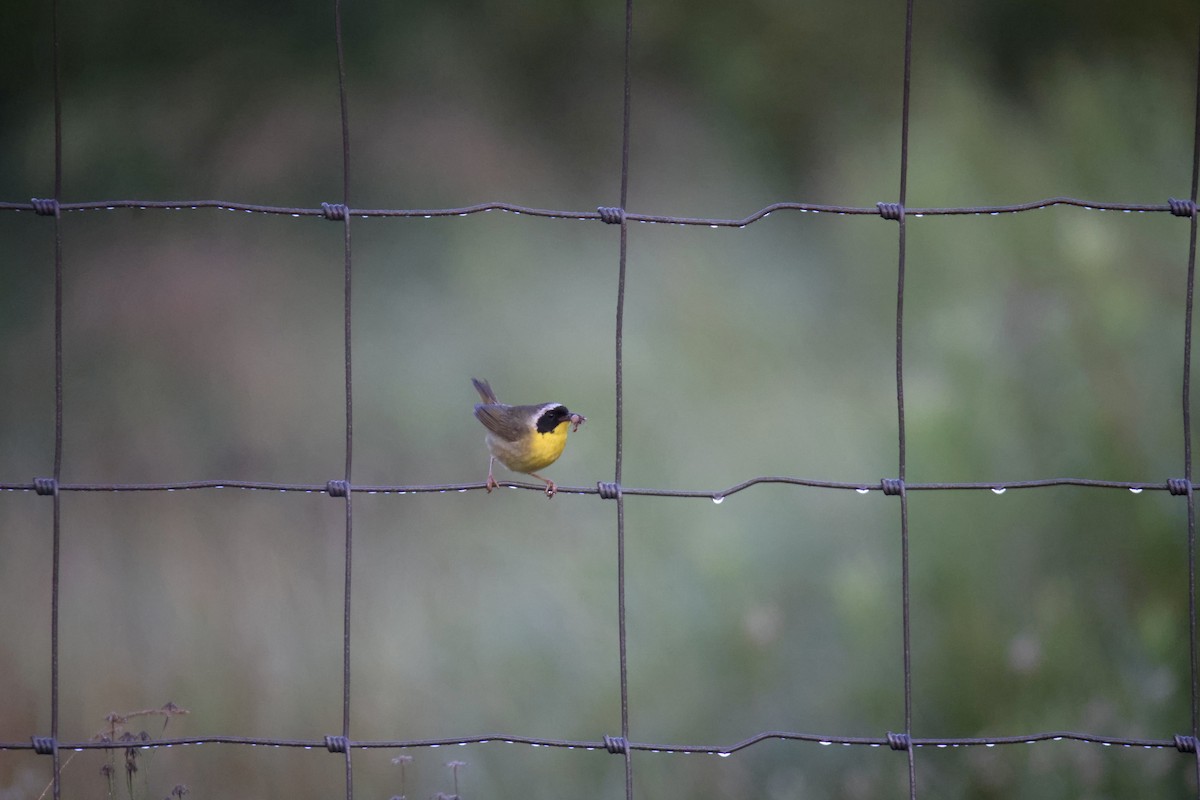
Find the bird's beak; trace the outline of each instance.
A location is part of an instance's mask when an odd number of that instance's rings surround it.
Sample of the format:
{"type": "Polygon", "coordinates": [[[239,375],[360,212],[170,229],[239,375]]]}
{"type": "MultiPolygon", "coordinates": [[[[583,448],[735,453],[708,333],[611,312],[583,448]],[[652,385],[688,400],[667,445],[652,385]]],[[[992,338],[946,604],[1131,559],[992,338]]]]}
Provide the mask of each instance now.
{"type": "Polygon", "coordinates": [[[577,431],[581,424],[586,421],[586,417],[578,414],[571,414],[569,419],[572,424],[572,432],[577,431]]]}

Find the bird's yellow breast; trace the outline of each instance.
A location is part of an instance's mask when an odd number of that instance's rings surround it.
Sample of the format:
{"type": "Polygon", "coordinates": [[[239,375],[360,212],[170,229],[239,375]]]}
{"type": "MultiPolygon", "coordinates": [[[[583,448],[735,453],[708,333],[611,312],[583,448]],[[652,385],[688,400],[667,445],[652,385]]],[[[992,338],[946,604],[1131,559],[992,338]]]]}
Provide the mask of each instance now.
{"type": "Polygon", "coordinates": [[[566,419],[548,433],[533,432],[517,442],[508,442],[489,434],[487,440],[490,452],[507,467],[513,471],[526,473],[535,472],[551,464],[560,457],[565,447],[570,421],[566,419]]]}

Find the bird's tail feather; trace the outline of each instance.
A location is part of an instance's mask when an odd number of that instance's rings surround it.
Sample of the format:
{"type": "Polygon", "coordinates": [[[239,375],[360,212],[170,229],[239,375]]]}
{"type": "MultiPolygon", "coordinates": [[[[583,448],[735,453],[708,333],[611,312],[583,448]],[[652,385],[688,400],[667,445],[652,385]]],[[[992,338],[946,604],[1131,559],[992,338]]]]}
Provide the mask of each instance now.
{"type": "Polygon", "coordinates": [[[489,384],[486,380],[482,381],[478,379],[472,378],[472,384],[485,403],[497,403],[499,402],[489,384]]]}

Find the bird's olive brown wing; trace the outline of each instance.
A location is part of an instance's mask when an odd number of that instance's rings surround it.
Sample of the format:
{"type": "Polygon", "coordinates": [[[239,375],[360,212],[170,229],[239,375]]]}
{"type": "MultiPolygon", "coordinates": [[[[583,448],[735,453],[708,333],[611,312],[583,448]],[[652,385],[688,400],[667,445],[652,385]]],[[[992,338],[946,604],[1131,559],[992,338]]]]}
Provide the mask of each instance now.
{"type": "Polygon", "coordinates": [[[474,411],[476,418],[492,433],[507,441],[516,441],[528,431],[525,415],[514,413],[515,408],[501,404],[475,404],[474,411]]]}

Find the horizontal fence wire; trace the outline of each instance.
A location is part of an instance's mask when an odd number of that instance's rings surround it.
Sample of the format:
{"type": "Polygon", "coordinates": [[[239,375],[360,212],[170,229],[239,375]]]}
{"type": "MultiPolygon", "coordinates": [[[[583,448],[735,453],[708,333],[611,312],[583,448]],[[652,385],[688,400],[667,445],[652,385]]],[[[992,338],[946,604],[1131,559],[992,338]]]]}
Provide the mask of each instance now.
{"type": "MultiPolygon", "coordinates": [[[[1196,746],[1200,715],[1197,652],[1196,539],[1191,443],[1190,392],[1193,299],[1197,234],[1197,190],[1200,179],[1200,42],[1197,49],[1197,90],[1190,196],[1149,204],[1056,197],[1008,205],[907,208],[908,152],[914,0],[907,0],[906,11],[898,202],[885,201],[867,207],[788,202],[773,203],[741,218],[704,218],[647,214],[627,210],[631,105],[630,50],[633,39],[633,1],[625,0],[624,77],[619,206],[582,211],[544,209],[498,201],[441,209],[362,209],[351,206],[349,122],[341,1],[333,2],[342,143],[342,198],[316,207],[289,207],[220,200],[108,200],[69,202],[62,201],[62,101],[59,2],[53,0],[52,31],[54,127],[54,196],[0,204],[0,212],[27,212],[53,218],[55,293],[54,338],[55,378],[54,466],[52,475],[15,483],[0,483],[0,491],[33,492],[53,501],[50,672],[50,736],[31,736],[28,742],[0,742],[0,750],[29,750],[53,757],[53,797],[60,798],[61,750],[102,750],[218,744],[318,749],[344,755],[346,798],[353,798],[352,751],[501,743],[605,752],[624,756],[626,800],[634,798],[631,752],[729,755],[772,739],[828,746],[885,747],[907,753],[909,797],[919,796],[914,750],[929,747],[983,747],[1065,741],[1132,748],[1171,749],[1190,755],[1200,799],[1200,762],[1196,746]],[[614,480],[593,486],[559,487],[559,494],[593,495],[616,502],[617,562],[616,607],[620,672],[621,733],[592,741],[491,734],[431,739],[357,740],[350,737],[353,496],[360,494],[405,495],[486,490],[485,483],[397,485],[358,485],[353,482],[352,268],[351,219],[460,217],[494,211],[551,219],[593,221],[620,226],[615,332],[616,430],[614,480]],[[62,214],[123,209],[179,211],[213,209],[238,212],[320,218],[341,223],[344,231],[344,298],[345,464],[343,475],[319,484],[216,479],[197,481],[140,483],[63,482],[63,266],[61,224],[62,214]],[[1183,476],[1154,481],[1116,481],[1072,477],[982,482],[907,482],[905,459],[904,374],[904,290],[906,221],[924,217],[1026,213],[1060,207],[1127,213],[1166,213],[1190,220],[1182,392],[1183,476]],[[895,368],[898,429],[898,475],[862,482],[779,476],[756,476],[725,488],[704,491],[623,486],[623,319],[628,222],[740,229],[780,212],[872,216],[898,223],[895,368]],[[170,492],[222,489],[322,493],[345,504],[342,731],[319,740],[230,736],[160,738],[127,736],[74,742],[59,740],[59,627],[62,493],[80,492],[170,492]],[[912,679],[908,555],[907,493],[915,491],[1006,491],[1055,487],[1164,492],[1187,499],[1188,591],[1191,730],[1164,738],[1125,738],[1078,731],[1055,731],[1002,736],[958,738],[915,737],[912,732],[912,679]],[[904,718],[901,730],[869,738],[768,730],[728,745],[637,742],[630,737],[626,645],[624,497],[706,498],[714,502],[762,485],[881,494],[899,499],[901,544],[904,718]]],[[[503,480],[501,486],[543,492],[544,486],[503,480]]]]}
{"type": "MultiPolygon", "coordinates": [[[[220,200],[115,200],[61,203],[51,199],[33,198],[28,203],[0,202],[0,211],[29,212],[50,216],[59,213],[127,209],[172,211],[210,209],[299,217],[322,217],[338,221],[348,216],[365,218],[418,218],[461,217],[491,211],[501,211],[519,215],[570,220],[590,220],[615,223],[618,209],[603,207],[590,211],[542,209],[503,202],[490,202],[454,208],[422,209],[362,209],[327,202],[320,207],[289,207],[242,203],[220,200]]],[[[1187,218],[1195,213],[1195,202],[1189,199],[1169,198],[1166,203],[1148,204],[1098,201],[1067,197],[1056,197],[1011,205],[904,208],[905,217],[961,216],[965,215],[992,216],[1041,210],[1062,206],[1098,211],[1113,211],[1129,213],[1168,213],[1187,218]]],[[[897,204],[882,202],[872,207],[841,206],[792,202],[779,202],[764,207],[743,218],[705,218],[648,214],[628,211],[619,214],[631,222],[690,226],[742,228],[782,211],[859,216],[876,216],[894,220],[901,209],[897,204]]]]}
{"type": "Polygon", "coordinates": [[[1151,749],[1174,749],[1184,753],[1196,753],[1196,739],[1180,734],[1170,739],[1130,738],[1071,731],[1052,731],[1013,736],[942,738],[920,738],[891,733],[878,737],[856,737],[781,731],[765,731],[727,746],[642,743],[607,735],[603,740],[570,740],[502,734],[486,734],[462,737],[394,740],[357,740],[331,735],[319,740],[237,736],[200,736],[161,738],[128,736],[114,740],[91,739],[79,742],[59,742],[35,737],[29,742],[0,742],[0,750],[43,750],[53,746],[65,750],[148,749],[211,744],[244,745],[285,748],[324,749],[339,753],[352,749],[409,749],[499,743],[576,750],[605,751],[616,754],[627,750],[656,753],[701,754],[725,756],[769,740],[802,742],[820,745],[887,747],[892,749],[921,748],[991,747],[1053,741],[1074,741],[1105,746],[1151,749]]]}
{"type": "MultiPolygon", "coordinates": [[[[710,490],[691,490],[621,486],[615,483],[600,482],[595,486],[577,486],[557,485],[557,494],[597,495],[604,499],[616,499],[617,495],[707,499],[718,501],[759,485],[784,485],[823,489],[851,490],[861,494],[880,492],[886,495],[898,495],[902,486],[905,491],[990,491],[997,495],[1010,490],[1062,487],[1076,487],[1102,489],[1124,489],[1138,495],[1144,491],[1165,491],[1173,495],[1186,496],[1193,487],[1187,479],[1173,478],[1163,482],[1146,482],[1072,478],[1057,478],[986,482],[904,482],[891,478],[868,483],[826,480],[784,476],[759,476],[722,489],[710,490]]],[[[351,493],[395,495],[464,492],[489,489],[485,482],[437,484],[381,485],[347,485],[340,481],[331,481],[324,484],[263,482],[240,480],[208,480],[165,483],[54,483],[46,478],[27,483],[0,483],[0,491],[37,493],[47,495],[58,492],[167,492],[215,489],[313,493],[324,493],[339,497],[351,493]]],[[[495,485],[544,493],[546,486],[519,481],[497,480],[495,485]]]]}

